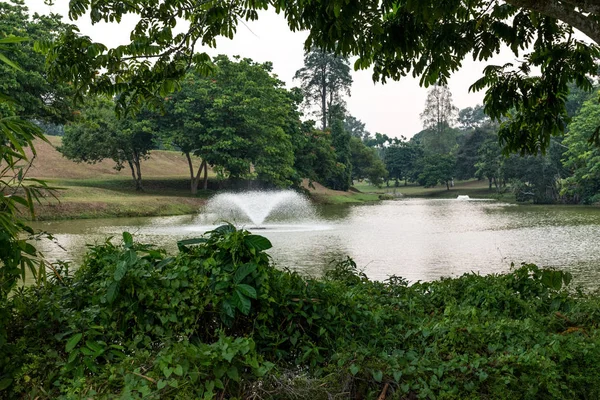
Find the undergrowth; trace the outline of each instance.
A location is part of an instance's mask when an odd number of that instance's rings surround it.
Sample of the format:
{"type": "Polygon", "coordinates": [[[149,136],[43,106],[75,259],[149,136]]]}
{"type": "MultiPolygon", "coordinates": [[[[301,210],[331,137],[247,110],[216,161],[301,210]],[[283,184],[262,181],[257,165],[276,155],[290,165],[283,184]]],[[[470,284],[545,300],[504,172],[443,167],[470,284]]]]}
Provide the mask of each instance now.
{"type": "Polygon", "coordinates": [[[0,397],[11,399],[142,399],[402,399],[600,399],[600,342],[599,338],[600,304],[599,298],[563,288],[570,280],[569,274],[525,264],[508,274],[482,276],[470,274],[454,279],[408,285],[402,278],[392,277],[383,282],[371,281],[358,271],[352,259],[345,259],[321,279],[310,279],[293,272],[275,269],[265,251],[272,246],[266,238],[224,225],[203,238],[180,242],[177,256],[137,242],[126,232],[120,245],[109,243],[91,247],[80,269],[71,274],[66,263],[45,284],[19,289],[1,305],[0,360],[0,397]]]}

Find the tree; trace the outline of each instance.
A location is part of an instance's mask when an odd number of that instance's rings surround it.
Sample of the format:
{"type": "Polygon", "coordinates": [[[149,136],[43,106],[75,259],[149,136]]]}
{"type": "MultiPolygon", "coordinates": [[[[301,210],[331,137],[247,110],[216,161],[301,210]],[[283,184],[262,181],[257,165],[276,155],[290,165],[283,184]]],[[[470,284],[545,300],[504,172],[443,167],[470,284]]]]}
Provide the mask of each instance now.
{"type": "Polygon", "coordinates": [[[349,132],[352,137],[356,137],[362,140],[366,140],[370,137],[370,133],[365,129],[365,123],[351,115],[347,114],[344,120],[344,129],[349,132]]]}
{"type": "Polygon", "coordinates": [[[350,140],[351,162],[352,168],[352,180],[362,180],[366,178],[375,186],[380,186],[387,177],[388,173],[383,162],[376,153],[375,149],[368,147],[357,137],[351,137],[350,140]]]}
{"type": "Polygon", "coordinates": [[[456,177],[463,180],[472,178],[476,176],[477,167],[475,165],[478,161],[480,149],[484,143],[491,140],[497,142],[497,136],[496,132],[491,125],[488,124],[474,129],[474,130],[466,134],[458,149],[456,159],[456,177]]]}
{"type": "Polygon", "coordinates": [[[495,184],[496,189],[498,189],[501,176],[501,167],[503,159],[500,148],[496,140],[492,139],[493,140],[487,140],[482,144],[478,150],[478,156],[477,161],[474,166],[475,166],[476,170],[475,174],[478,179],[487,178],[488,180],[490,191],[492,188],[492,183],[495,184]]]}
{"type": "Polygon", "coordinates": [[[16,68],[6,63],[0,63],[0,90],[15,100],[10,107],[0,107],[0,115],[18,115],[23,118],[47,124],[57,124],[61,125],[72,118],[71,88],[66,84],[59,84],[48,79],[45,69],[45,56],[33,50],[35,40],[51,40],[57,38],[66,28],[59,15],[53,14],[46,16],[35,14],[30,18],[27,8],[20,2],[0,2],[0,37],[13,35],[18,37],[25,36],[30,39],[6,50],[6,55],[12,64],[17,63],[21,68],[16,68]]]}
{"type": "Polygon", "coordinates": [[[225,56],[219,56],[214,59],[216,69],[213,75],[205,77],[196,72],[188,74],[184,80],[182,90],[167,98],[165,115],[159,119],[165,139],[185,153],[190,166],[191,192],[196,192],[201,172],[204,171],[204,189],[207,184],[206,173],[208,164],[224,178],[239,179],[257,178],[264,183],[279,187],[287,187],[294,183],[294,160],[292,144],[287,130],[299,129],[293,124],[299,124],[298,95],[286,90],[281,81],[271,74],[272,67],[270,63],[256,63],[249,59],[231,60],[225,56]],[[195,174],[190,154],[203,158],[202,163],[195,174]]]}
{"type": "Polygon", "coordinates": [[[89,100],[74,122],[66,126],[62,144],[59,150],[64,156],[77,162],[84,162],[92,164],[107,159],[112,159],[116,164],[114,169],[121,170],[126,163],[130,168],[133,180],[137,191],[143,191],[141,167],[141,160],[146,159],[151,149],[155,148],[153,130],[148,113],[140,113],[136,118],[118,119],[114,110],[114,101],[104,98],[89,99],[89,100]]]}
{"type": "Polygon", "coordinates": [[[345,167],[337,164],[336,153],[332,143],[332,135],[328,132],[324,132],[314,128],[314,120],[302,122],[300,135],[293,135],[292,140],[294,148],[295,161],[294,168],[299,177],[307,178],[311,181],[321,182],[325,184],[331,181],[332,177],[340,175],[345,167]]]}
{"type": "Polygon", "coordinates": [[[456,114],[458,110],[452,103],[452,96],[447,86],[443,85],[435,85],[428,93],[424,110],[420,115],[425,130],[433,134],[428,136],[430,140],[427,146],[435,153],[443,154],[448,153],[453,146],[453,134],[451,126],[456,118],[456,114]]]}
{"type": "Polygon", "coordinates": [[[335,150],[336,158],[336,168],[334,172],[327,183],[327,186],[336,190],[347,191],[351,184],[352,171],[351,154],[351,148],[350,144],[351,138],[350,134],[344,129],[341,117],[333,120],[331,127],[332,144],[335,150]]]}
{"type": "MultiPolygon", "coordinates": [[[[344,56],[355,56],[354,69],[365,69],[372,66],[374,80],[399,79],[409,73],[419,78],[422,85],[446,84],[449,76],[459,68],[467,57],[487,62],[503,47],[510,49],[519,61],[502,66],[490,65],[470,89],[475,91],[487,89],[484,104],[486,113],[494,120],[500,122],[499,139],[506,150],[535,154],[548,148],[551,136],[563,133],[568,119],[565,102],[571,81],[584,90],[592,89],[591,77],[597,76],[598,42],[600,38],[600,2],[596,0],[583,1],[567,0],[540,1],[536,0],[485,0],[445,2],[406,2],[370,0],[351,2],[300,0],[292,2],[255,1],[206,2],[190,5],[188,1],[177,0],[157,5],[137,0],[125,4],[115,1],[94,2],[76,0],[70,2],[70,16],[73,20],[89,14],[93,24],[102,21],[118,22],[126,14],[135,13],[141,17],[129,36],[130,42],[113,49],[108,49],[71,29],[52,45],[47,43],[39,47],[49,51],[49,66],[53,75],[72,83],[79,93],[121,93],[119,108],[138,107],[144,101],[155,99],[173,90],[191,64],[207,69],[210,61],[206,53],[194,54],[194,44],[215,45],[217,36],[233,37],[240,20],[254,20],[258,18],[257,10],[271,6],[285,15],[292,30],[309,30],[305,48],[317,48],[344,56]],[[573,36],[575,28],[587,35],[594,43],[577,39],[573,36]],[[182,31],[177,25],[180,20],[188,24],[182,31]]],[[[591,140],[599,141],[595,134],[591,140]]]]}
{"type": "Polygon", "coordinates": [[[409,179],[413,180],[418,160],[423,157],[423,151],[421,147],[414,142],[405,141],[407,139],[403,137],[386,149],[385,156],[385,164],[386,168],[389,173],[389,178],[394,179],[397,187],[400,180],[404,180],[406,186],[409,179]]]}
{"type": "MultiPolygon", "coordinates": [[[[6,300],[16,285],[19,279],[24,280],[26,271],[38,282],[43,282],[46,275],[46,265],[35,247],[27,241],[34,231],[25,220],[25,214],[35,218],[34,208],[36,200],[49,188],[44,181],[25,178],[36,152],[34,140],[45,140],[42,130],[31,122],[18,115],[19,102],[0,90],[0,106],[8,116],[0,114],[0,347],[5,346],[7,337],[6,326],[8,312],[6,300]],[[26,151],[27,147],[32,154],[31,159],[26,151]],[[24,208],[27,214],[22,213],[24,208]]],[[[0,65],[20,70],[20,66],[6,56],[27,38],[12,36],[0,36],[0,65]]]]}
{"type": "Polygon", "coordinates": [[[430,155],[426,156],[420,160],[421,166],[421,171],[418,177],[418,183],[426,187],[433,187],[439,184],[446,184],[448,191],[450,188],[449,182],[452,180],[454,173],[455,160],[453,155],[449,154],[443,154],[441,155],[430,155]]]}
{"type": "Polygon", "coordinates": [[[304,67],[296,71],[294,78],[300,80],[303,93],[306,101],[309,106],[315,104],[319,106],[319,113],[322,123],[322,131],[327,128],[329,119],[328,110],[334,105],[344,105],[343,94],[350,95],[350,89],[352,82],[348,58],[341,57],[318,48],[313,48],[305,53],[304,62],[304,67]]]}
{"type": "Polygon", "coordinates": [[[489,118],[485,114],[483,105],[477,105],[474,107],[468,107],[464,109],[459,110],[458,115],[458,119],[459,127],[464,130],[474,129],[483,125],[484,124],[489,122],[489,118]]]}
{"type": "Polygon", "coordinates": [[[590,144],[589,139],[594,133],[600,120],[600,106],[595,100],[589,100],[584,102],[580,113],[574,117],[572,122],[569,126],[569,136],[562,142],[568,148],[564,154],[563,163],[565,168],[571,172],[572,176],[567,177],[563,183],[562,194],[568,195],[576,201],[580,200],[587,203],[597,202],[600,198],[600,171],[597,169],[600,164],[600,149],[590,144]]]}

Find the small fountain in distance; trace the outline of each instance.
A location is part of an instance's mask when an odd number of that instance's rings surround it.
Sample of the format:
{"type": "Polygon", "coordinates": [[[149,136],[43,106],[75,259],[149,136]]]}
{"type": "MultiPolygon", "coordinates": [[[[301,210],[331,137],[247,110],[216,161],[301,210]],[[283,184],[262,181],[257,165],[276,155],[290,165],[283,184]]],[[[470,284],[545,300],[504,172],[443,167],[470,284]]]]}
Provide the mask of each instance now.
{"type": "Polygon", "coordinates": [[[204,210],[204,219],[210,219],[213,224],[225,221],[250,229],[275,229],[285,227],[296,227],[300,224],[305,227],[316,218],[316,213],[310,201],[300,194],[291,190],[281,191],[254,191],[235,193],[225,193],[219,194],[210,199],[204,210]]]}

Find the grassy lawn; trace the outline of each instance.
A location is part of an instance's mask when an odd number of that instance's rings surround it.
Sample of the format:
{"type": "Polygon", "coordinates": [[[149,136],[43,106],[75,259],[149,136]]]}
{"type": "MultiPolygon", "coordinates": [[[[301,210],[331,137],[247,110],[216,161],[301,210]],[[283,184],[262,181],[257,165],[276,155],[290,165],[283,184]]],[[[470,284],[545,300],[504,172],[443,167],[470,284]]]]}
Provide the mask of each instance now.
{"type": "MultiPolygon", "coordinates": [[[[187,161],[179,152],[158,150],[151,152],[150,157],[142,162],[142,169],[144,192],[137,192],[128,167],[118,171],[114,169],[114,163],[109,160],[94,164],[75,163],[64,158],[56,149],[61,143],[61,138],[49,136],[50,143],[36,143],[37,156],[29,173],[29,177],[44,179],[50,186],[60,188],[55,193],[56,199],[49,196],[36,207],[36,217],[43,220],[73,218],[93,218],[106,217],[171,215],[196,213],[211,192],[200,191],[195,197],[190,194],[187,161]]],[[[209,177],[215,177],[210,170],[209,177]]]]}
{"type": "Polygon", "coordinates": [[[501,199],[504,201],[512,201],[514,196],[508,193],[502,194],[498,194],[495,189],[490,190],[488,186],[488,182],[484,180],[469,180],[467,181],[455,181],[455,186],[448,190],[445,185],[441,185],[431,188],[427,188],[411,184],[407,186],[402,185],[398,187],[388,187],[384,186],[378,188],[365,182],[358,182],[354,186],[356,189],[364,193],[389,194],[396,195],[400,194],[404,196],[413,197],[444,198],[455,198],[460,195],[467,195],[472,198],[486,198],[501,199]]]}

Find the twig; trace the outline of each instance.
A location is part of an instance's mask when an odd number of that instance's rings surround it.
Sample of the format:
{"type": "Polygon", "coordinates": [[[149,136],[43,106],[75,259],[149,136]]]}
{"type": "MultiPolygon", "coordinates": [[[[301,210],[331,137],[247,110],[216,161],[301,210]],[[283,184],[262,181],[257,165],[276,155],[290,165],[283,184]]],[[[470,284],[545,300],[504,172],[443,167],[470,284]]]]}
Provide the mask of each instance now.
{"type": "Polygon", "coordinates": [[[387,391],[389,386],[389,383],[386,383],[382,391],[377,400],[385,400],[387,391]]]}
{"type": "Polygon", "coordinates": [[[133,372],[134,375],[141,377],[151,382],[152,383],[156,383],[156,380],[152,378],[141,374],[136,372],[133,372]]]}

